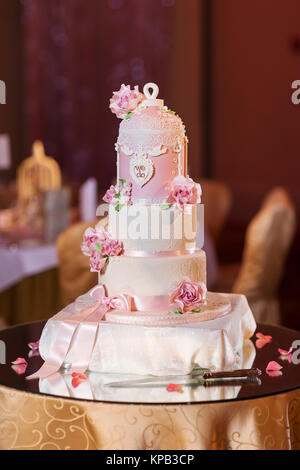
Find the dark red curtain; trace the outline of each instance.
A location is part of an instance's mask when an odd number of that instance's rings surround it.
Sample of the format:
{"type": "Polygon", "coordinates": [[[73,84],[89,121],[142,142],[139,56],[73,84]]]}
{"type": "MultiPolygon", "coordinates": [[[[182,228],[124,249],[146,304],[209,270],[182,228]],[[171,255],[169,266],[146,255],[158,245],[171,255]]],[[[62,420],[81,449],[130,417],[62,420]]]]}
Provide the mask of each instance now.
{"type": "Polygon", "coordinates": [[[25,150],[28,155],[33,140],[40,139],[44,141],[47,153],[57,159],[66,177],[74,181],[80,182],[90,176],[96,176],[103,190],[115,175],[115,157],[114,146],[117,136],[119,122],[108,109],[109,99],[113,90],[117,90],[122,83],[143,86],[146,81],[154,81],[159,83],[162,97],[168,98],[168,84],[172,78],[168,72],[173,44],[172,27],[176,0],[23,0],[23,22],[25,86],[25,150]]]}

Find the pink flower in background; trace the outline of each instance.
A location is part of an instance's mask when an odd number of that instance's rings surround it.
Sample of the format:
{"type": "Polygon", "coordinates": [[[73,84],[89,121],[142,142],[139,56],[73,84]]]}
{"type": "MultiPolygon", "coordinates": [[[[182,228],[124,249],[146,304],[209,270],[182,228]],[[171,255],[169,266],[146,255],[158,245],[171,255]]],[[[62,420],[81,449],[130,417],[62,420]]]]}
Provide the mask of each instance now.
{"type": "Polygon", "coordinates": [[[170,300],[170,304],[173,304],[178,311],[178,313],[185,313],[198,310],[201,305],[205,303],[207,290],[205,284],[201,282],[199,283],[192,282],[188,277],[184,277],[178,287],[171,293],[170,300]]]}
{"type": "Polygon", "coordinates": [[[105,230],[104,228],[100,226],[99,228],[95,229],[91,227],[87,228],[84,234],[83,241],[81,244],[81,250],[83,254],[87,256],[91,256],[96,249],[97,251],[97,244],[103,242],[107,239],[109,235],[105,230]]]}
{"type": "Polygon", "coordinates": [[[122,243],[118,240],[111,239],[107,239],[102,245],[101,254],[103,256],[118,256],[122,251],[122,243]]]}
{"type": "Polygon", "coordinates": [[[195,183],[191,178],[186,178],[182,175],[174,178],[171,184],[170,191],[169,195],[166,202],[170,204],[176,204],[178,208],[183,209],[185,204],[196,204],[201,202],[201,195],[202,193],[200,184],[195,183]]]}
{"type": "Polygon", "coordinates": [[[115,196],[117,192],[115,186],[111,185],[109,189],[106,192],[103,198],[104,201],[108,203],[112,203],[111,202],[115,196]]]}
{"type": "Polygon", "coordinates": [[[101,254],[98,250],[95,250],[90,257],[90,271],[93,272],[100,272],[105,265],[106,261],[106,260],[101,254]]]}
{"type": "Polygon", "coordinates": [[[140,93],[137,86],[135,86],[134,90],[130,90],[130,85],[124,86],[126,85],[122,84],[120,90],[116,92],[113,92],[113,96],[110,100],[110,104],[109,106],[112,112],[115,113],[118,118],[124,119],[129,112],[133,112],[141,101],[144,99],[144,94],[140,93]]]}

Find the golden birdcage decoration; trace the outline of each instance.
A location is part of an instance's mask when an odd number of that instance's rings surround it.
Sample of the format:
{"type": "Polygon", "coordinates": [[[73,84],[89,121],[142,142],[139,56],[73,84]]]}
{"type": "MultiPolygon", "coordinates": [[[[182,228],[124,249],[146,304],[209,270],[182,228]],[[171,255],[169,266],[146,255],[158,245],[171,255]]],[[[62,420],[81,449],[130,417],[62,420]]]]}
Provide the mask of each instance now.
{"type": "Polygon", "coordinates": [[[33,145],[33,155],[23,161],[18,170],[17,175],[18,198],[20,202],[25,202],[46,191],[53,190],[61,188],[61,172],[58,163],[51,157],[45,155],[44,144],[40,141],[35,141],[33,145]]]}

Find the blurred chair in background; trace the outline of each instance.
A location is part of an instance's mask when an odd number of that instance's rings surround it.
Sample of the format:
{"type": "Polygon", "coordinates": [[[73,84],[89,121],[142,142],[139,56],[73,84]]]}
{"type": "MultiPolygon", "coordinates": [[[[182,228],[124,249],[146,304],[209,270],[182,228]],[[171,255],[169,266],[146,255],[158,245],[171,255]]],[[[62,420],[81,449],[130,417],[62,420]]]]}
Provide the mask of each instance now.
{"type": "Polygon", "coordinates": [[[229,291],[229,282],[233,283],[232,292],[246,295],[250,306],[258,322],[280,323],[280,313],[277,292],[278,286],[283,273],[284,266],[296,229],[296,215],[294,206],[284,188],[275,188],[266,197],[259,212],[252,220],[247,228],[241,266],[238,271],[237,266],[228,266],[222,267],[223,286],[221,281],[219,288],[223,287],[223,291],[229,291]],[[234,282],[234,273],[238,274],[234,282]]]}
{"type": "Polygon", "coordinates": [[[204,205],[204,212],[205,226],[209,233],[214,243],[217,244],[221,232],[229,214],[232,204],[232,195],[231,191],[227,185],[218,181],[206,179],[200,179],[195,182],[200,183],[202,190],[202,196],[201,201],[204,205]]]}
{"type": "Polygon", "coordinates": [[[106,225],[108,219],[104,218],[99,222],[99,219],[93,221],[76,223],[60,234],[60,235],[57,241],[57,250],[59,262],[59,273],[60,295],[61,305],[64,306],[72,302],[77,297],[85,293],[97,283],[97,273],[90,272],[89,262],[89,258],[83,255],[80,247],[85,230],[90,226],[94,226],[98,223],[102,225],[106,225]]]}

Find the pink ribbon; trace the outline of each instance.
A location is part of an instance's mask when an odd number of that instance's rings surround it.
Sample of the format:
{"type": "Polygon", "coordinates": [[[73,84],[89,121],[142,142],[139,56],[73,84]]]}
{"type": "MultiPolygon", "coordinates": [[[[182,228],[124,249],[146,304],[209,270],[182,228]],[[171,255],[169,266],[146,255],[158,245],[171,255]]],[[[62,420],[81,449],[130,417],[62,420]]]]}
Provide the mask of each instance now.
{"type": "Polygon", "coordinates": [[[52,343],[48,352],[48,357],[40,369],[35,373],[25,378],[28,379],[45,378],[57,372],[63,365],[72,343],[74,346],[73,351],[72,366],[68,373],[77,372],[83,373],[87,368],[91,357],[97,335],[99,324],[104,317],[106,312],[110,310],[116,310],[131,311],[131,298],[125,295],[113,297],[105,297],[105,291],[103,285],[98,285],[88,293],[94,301],[93,305],[82,309],[78,312],[65,319],[61,322],[54,341],[52,343]]]}
{"type": "Polygon", "coordinates": [[[88,302],[84,296],[77,298],[77,306],[83,300],[83,307],[76,313],[66,318],[60,322],[55,339],[50,346],[45,362],[39,370],[26,378],[28,379],[45,378],[58,372],[63,365],[72,345],[72,365],[67,374],[77,372],[84,373],[88,367],[94,347],[100,322],[104,319],[106,312],[111,311],[119,311],[127,312],[132,310],[153,312],[165,310],[169,310],[170,306],[170,299],[169,295],[148,296],[134,296],[122,295],[111,297],[106,297],[103,285],[99,284],[89,291],[88,302]],[[86,303],[90,304],[92,300],[92,305],[86,306],[86,303]]]}

